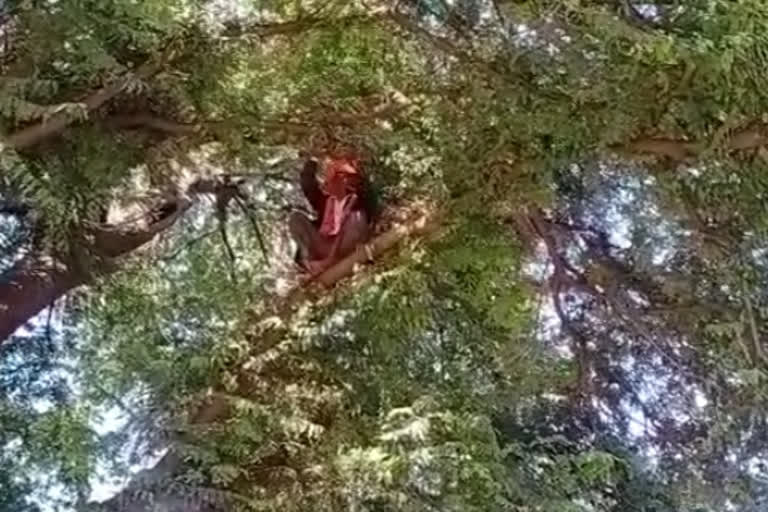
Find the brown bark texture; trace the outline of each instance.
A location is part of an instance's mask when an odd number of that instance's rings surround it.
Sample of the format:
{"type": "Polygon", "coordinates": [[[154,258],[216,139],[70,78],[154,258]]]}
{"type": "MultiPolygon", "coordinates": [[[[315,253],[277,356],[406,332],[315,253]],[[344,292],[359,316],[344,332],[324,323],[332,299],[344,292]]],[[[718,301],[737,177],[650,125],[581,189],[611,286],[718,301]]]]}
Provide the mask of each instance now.
{"type": "MultiPolygon", "coordinates": [[[[105,275],[116,271],[115,259],[132,252],[153,239],[160,233],[168,229],[193,204],[188,198],[173,198],[161,205],[162,216],[137,229],[123,229],[106,225],[84,230],[81,239],[90,239],[91,243],[78,246],[78,250],[72,250],[65,256],[55,257],[32,253],[25,255],[0,277],[0,345],[9,340],[10,336],[42,310],[73,289],[86,283],[98,275],[105,275]]],[[[216,189],[210,185],[198,183],[193,186],[202,193],[216,189]]]]}

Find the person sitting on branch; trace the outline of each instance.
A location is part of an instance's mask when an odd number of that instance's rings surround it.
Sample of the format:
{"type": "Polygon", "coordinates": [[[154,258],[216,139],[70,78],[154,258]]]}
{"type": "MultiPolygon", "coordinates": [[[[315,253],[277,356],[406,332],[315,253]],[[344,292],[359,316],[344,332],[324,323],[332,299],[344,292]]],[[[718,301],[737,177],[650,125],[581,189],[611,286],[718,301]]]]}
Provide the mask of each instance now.
{"type": "Polygon", "coordinates": [[[310,158],[306,160],[300,175],[301,188],[316,215],[314,221],[302,212],[293,212],[289,219],[289,230],[298,247],[296,261],[311,275],[319,274],[354,251],[359,245],[367,242],[370,238],[375,213],[370,194],[360,167],[359,159],[353,157],[327,158],[324,167],[324,178],[322,184],[318,183],[317,175],[320,165],[317,160],[310,158]]]}

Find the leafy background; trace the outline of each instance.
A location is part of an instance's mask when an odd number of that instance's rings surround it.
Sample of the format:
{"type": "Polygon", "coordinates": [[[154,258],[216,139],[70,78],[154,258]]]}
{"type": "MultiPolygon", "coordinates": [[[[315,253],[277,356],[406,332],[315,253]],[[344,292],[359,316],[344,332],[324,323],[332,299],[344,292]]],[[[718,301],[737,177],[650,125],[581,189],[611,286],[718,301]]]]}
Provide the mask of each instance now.
{"type": "Polygon", "coordinates": [[[642,4],[580,0],[411,0],[402,2],[122,0],[5,1],[0,4],[0,132],[7,141],[26,127],[64,117],[69,125],[33,147],[0,149],[0,269],[7,286],[22,262],[35,257],[45,274],[59,264],[88,276],[88,284],[68,291],[0,345],[0,508],[4,510],[162,510],[539,511],[758,511],[766,507],[766,338],[768,331],[765,125],[768,6],[761,0],[699,0],[642,4]],[[304,299],[288,315],[270,313],[295,282],[284,225],[288,210],[302,204],[295,186],[300,151],[320,154],[349,146],[362,153],[383,209],[382,231],[409,211],[427,212],[437,220],[429,236],[410,238],[330,291],[304,299]],[[130,227],[146,221],[156,205],[202,179],[236,179],[246,201],[220,209],[213,194],[191,196],[192,207],[140,249],[113,259],[89,253],[92,226],[130,227]],[[93,110],[82,104],[94,90],[132,76],[109,102],[93,110]]]}

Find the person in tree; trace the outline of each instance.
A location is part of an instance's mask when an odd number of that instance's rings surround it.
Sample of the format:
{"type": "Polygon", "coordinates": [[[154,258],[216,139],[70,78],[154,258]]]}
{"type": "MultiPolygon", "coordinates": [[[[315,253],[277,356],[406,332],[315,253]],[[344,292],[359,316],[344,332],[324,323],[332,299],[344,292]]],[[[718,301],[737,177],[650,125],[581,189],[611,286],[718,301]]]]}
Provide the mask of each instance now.
{"type": "Polygon", "coordinates": [[[311,158],[307,158],[300,175],[300,182],[302,190],[316,215],[314,220],[300,212],[293,212],[289,219],[289,230],[298,247],[295,261],[311,274],[317,275],[348,255],[359,245],[367,242],[370,239],[375,210],[367,183],[360,169],[360,162],[358,158],[346,156],[327,158],[324,163],[324,175],[322,184],[318,182],[319,161],[311,158]]]}

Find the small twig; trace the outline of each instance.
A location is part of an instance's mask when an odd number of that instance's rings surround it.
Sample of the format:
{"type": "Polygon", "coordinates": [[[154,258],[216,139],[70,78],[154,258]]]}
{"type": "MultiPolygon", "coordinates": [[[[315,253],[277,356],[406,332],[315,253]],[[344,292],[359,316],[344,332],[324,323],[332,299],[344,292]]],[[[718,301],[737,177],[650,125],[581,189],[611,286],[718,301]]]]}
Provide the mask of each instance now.
{"type": "Polygon", "coordinates": [[[260,228],[255,218],[251,213],[248,207],[244,201],[240,196],[236,196],[235,199],[244,214],[249,221],[256,235],[259,246],[267,265],[270,265],[270,261],[268,252],[265,241],[260,228]]]}
{"type": "Polygon", "coordinates": [[[52,319],[55,301],[55,300],[50,303],[48,308],[48,312],[47,316],[45,333],[46,331],[46,340],[50,348],[54,347],[53,346],[52,331],[52,319]]]}
{"type": "Polygon", "coordinates": [[[236,256],[229,240],[226,228],[228,215],[227,216],[228,199],[220,196],[217,199],[217,207],[218,227],[228,258],[230,277],[233,283],[237,283],[236,272],[236,256]]]}
{"type": "Polygon", "coordinates": [[[228,258],[228,264],[230,273],[230,277],[233,283],[237,283],[236,270],[236,256],[229,241],[226,229],[225,223],[221,222],[219,224],[219,230],[228,258]]]}
{"type": "Polygon", "coordinates": [[[752,343],[754,348],[755,356],[763,362],[768,364],[768,360],[762,348],[760,337],[753,310],[751,301],[749,297],[745,281],[742,278],[742,292],[746,310],[746,315],[749,321],[750,332],[752,339],[752,343]]]}

